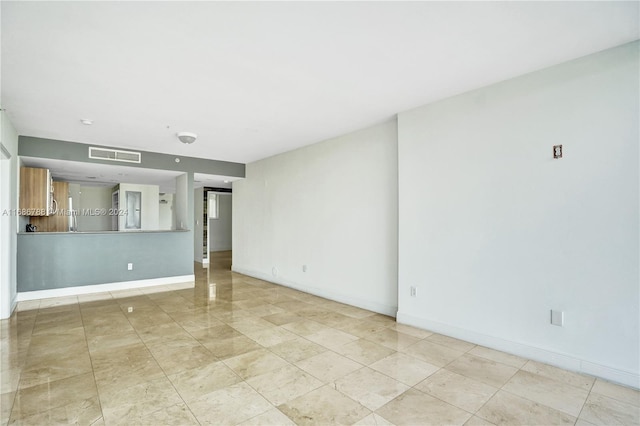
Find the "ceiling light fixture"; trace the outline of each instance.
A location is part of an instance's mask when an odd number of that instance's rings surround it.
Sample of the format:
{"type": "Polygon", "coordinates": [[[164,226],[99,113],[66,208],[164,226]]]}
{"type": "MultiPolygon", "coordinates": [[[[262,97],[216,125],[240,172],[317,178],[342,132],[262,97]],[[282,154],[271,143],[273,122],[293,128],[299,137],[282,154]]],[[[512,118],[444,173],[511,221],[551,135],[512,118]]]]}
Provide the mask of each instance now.
{"type": "Polygon", "coordinates": [[[82,119],[80,120],[82,124],[87,125],[92,125],[93,123],[93,121],[89,119],[82,119]]]}
{"type": "Polygon", "coordinates": [[[194,142],[197,138],[197,134],[189,132],[181,132],[177,133],[177,136],[180,141],[185,144],[190,144],[194,142]]]}

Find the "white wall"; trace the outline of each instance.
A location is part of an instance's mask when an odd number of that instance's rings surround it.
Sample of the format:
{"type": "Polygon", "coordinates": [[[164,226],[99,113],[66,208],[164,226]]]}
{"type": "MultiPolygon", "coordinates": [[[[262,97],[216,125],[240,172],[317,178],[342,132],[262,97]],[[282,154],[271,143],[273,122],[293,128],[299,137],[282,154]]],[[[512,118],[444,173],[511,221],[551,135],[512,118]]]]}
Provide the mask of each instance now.
{"type": "Polygon", "coordinates": [[[112,208],[112,195],[113,189],[109,187],[85,186],[74,184],[70,184],[70,193],[73,199],[73,207],[77,212],[77,223],[78,231],[108,231],[112,230],[112,216],[100,214],[98,215],[87,214],[88,210],[95,211],[101,209],[108,211],[112,208]]]}
{"type": "Polygon", "coordinates": [[[308,292],[388,314],[395,314],[397,301],[397,128],[395,120],[370,128],[246,165],[246,178],[233,183],[233,270],[304,290],[308,292]],[[307,272],[303,272],[302,265],[307,265],[307,272]]]}
{"type": "Polygon", "coordinates": [[[208,233],[209,232],[208,244],[210,252],[223,251],[232,250],[232,194],[228,193],[218,193],[218,219],[209,219],[208,233]]]}
{"type": "Polygon", "coordinates": [[[203,188],[198,188],[194,190],[194,260],[198,262],[203,262],[203,213],[204,198],[203,188]]]}
{"type": "Polygon", "coordinates": [[[176,188],[174,209],[176,224],[176,229],[180,230],[184,230],[189,228],[191,222],[188,220],[189,216],[189,194],[190,180],[192,181],[193,177],[188,175],[190,174],[186,173],[176,177],[176,188]]]}
{"type": "Polygon", "coordinates": [[[638,46],[637,42],[399,114],[399,320],[458,337],[607,378],[638,387],[640,353],[639,270],[639,131],[638,46]],[[550,326],[549,309],[565,311],[565,327],[550,326]],[[552,145],[563,144],[564,159],[552,159],[552,145]],[[418,286],[418,297],[410,297],[410,286],[418,286]]]}
{"type": "MultiPolygon", "coordinates": [[[[148,185],[124,183],[119,183],[119,201],[121,210],[127,208],[126,199],[126,191],[137,191],[141,192],[141,230],[159,230],[159,185],[148,185]]],[[[126,231],[125,225],[126,223],[126,215],[119,216],[119,230],[126,231]]]]}
{"type": "Polygon", "coordinates": [[[174,230],[175,228],[174,198],[174,194],[168,193],[159,196],[159,230],[174,230]]]}
{"type": "Polygon", "coordinates": [[[19,171],[18,162],[18,134],[4,111],[0,111],[0,142],[6,151],[4,155],[0,152],[0,319],[9,318],[16,304],[17,287],[16,280],[16,264],[18,219],[14,213],[18,206],[18,195],[17,191],[19,171]]]}

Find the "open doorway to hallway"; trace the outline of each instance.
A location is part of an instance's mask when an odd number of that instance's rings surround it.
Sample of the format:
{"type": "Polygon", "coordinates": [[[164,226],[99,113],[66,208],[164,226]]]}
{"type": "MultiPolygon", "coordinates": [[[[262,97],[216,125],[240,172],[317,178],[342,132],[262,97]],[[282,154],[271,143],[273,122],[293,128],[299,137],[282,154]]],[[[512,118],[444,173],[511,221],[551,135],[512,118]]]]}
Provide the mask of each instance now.
{"type": "Polygon", "coordinates": [[[196,277],[196,283],[206,283],[209,288],[208,292],[214,293],[215,283],[230,280],[232,264],[232,196],[230,188],[222,188],[204,187],[195,190],[195,208],[196,212],[195,225],[195,259],[194,270],[196,277]]]}
{"type": "Polygon", "coordinates": [[[228,251],[232,250],[232,189],[230,180],[216,181],[222,177],[194,174],[194,185],[203,185],[194,187],[194,260],[205,265],[209,265],[210,252],[228,251]],[[207,184],[216,184],[213,187],[207,184]]]}
{"type": "Polygon", "coordinates": [[[204,255],[210,263],[213,253],[226,252],[231,252],[232,246],[232,193],[215,188],[205,188],[206,206],[205,205],[206,216],[205,220],[206,226],[204,230],[204,247],[206,251],[204,255]]]}
{"type": "Polygon", "coordinates": [[[209,270],[216,272],[231,271],[232,259],[232,250],[226,251],[218,251],[209,253],[209,270]]]}

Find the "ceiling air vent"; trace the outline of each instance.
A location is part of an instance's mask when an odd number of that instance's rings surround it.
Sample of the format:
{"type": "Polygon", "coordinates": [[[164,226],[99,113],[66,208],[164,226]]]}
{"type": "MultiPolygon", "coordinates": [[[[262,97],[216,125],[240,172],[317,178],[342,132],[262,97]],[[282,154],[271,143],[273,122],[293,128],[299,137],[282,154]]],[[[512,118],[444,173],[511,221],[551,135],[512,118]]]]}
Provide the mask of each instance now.
{"type": "Polygon", "coordinates": [[[93,147],[89,147],[89,158],[94,159],[133,163],[141,163],[141,153],[137,152],[126,151],[93,147]]]}

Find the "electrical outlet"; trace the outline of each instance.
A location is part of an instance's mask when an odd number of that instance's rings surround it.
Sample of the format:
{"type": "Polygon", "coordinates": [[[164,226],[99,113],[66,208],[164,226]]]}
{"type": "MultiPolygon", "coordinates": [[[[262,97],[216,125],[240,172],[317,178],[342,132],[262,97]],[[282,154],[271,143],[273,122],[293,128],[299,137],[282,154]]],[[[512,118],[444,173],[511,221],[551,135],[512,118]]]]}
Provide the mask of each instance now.
{"type": "Polygon", "coordinates": [[[564,320],[564,313],[563,311],[559,311],[551,310],[551,324],[554,325],[559,326],[563,326],[564,320]]]}
{"type": "Polygon", "coordinates": [[[127,265],[127,269],[130,271],[133,270],[133,263],[128,263],[127,265]]]}
{"type": "Polygon", "coordinates": [[[413,297],[417,297],[417,287],[413,286],[411,286],[410,289],[410,296],[413,297]]]}

